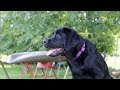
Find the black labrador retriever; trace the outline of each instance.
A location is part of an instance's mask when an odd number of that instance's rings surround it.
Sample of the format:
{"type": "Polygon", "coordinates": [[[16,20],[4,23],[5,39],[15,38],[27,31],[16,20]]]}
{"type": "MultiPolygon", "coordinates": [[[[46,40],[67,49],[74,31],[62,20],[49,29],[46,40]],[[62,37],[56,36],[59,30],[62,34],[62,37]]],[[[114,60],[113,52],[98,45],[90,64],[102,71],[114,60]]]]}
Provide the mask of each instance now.
{"type": "Polygon", "coordinates": [[[68,65],[69,65],[71,70],[73,79],[112,79],[112,77],[110,76],[108,68],[106,63],[104,59],[100,53],[97,50],[94,44],[90,41],[86,39],[85,39],[79,35],[77,33],[75,30],[68,28],[58,28],[52,33],[52,37],[45,40],[44,41],[44,45],[47,49],[48,48],[52,50],[48,51],[48,55],[53,57],[55,56],[62,55],[66,57],[68,65]]]}

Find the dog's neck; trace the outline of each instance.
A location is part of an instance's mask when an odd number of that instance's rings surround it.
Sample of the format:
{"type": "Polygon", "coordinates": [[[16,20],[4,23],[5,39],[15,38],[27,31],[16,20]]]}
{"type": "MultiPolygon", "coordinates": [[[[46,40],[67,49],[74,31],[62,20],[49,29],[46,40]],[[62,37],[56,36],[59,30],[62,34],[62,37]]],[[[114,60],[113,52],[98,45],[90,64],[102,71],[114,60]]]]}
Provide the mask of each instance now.
{"type": "Polygon", "coordinates": [[[85,50],[85,40],[81,48],[76,55],[75,59],[74,57],[73,60],[75,60],[81,56],[81,55],[85,50]]]}
{"type": "Polygon", "coordinates": [[[65,53],[67,54],[65,55],[68,59],[73,60],[79,52],[81,49],[81,47],[82,49],[85,42],[85,39],[84,41],[79,43],[69,51],[65,53]],[[82,43],[82,44],[81,45],[81,43],[82,43]],[[70,56],[71,56],[71,57],[70,58],[70,56]]]}

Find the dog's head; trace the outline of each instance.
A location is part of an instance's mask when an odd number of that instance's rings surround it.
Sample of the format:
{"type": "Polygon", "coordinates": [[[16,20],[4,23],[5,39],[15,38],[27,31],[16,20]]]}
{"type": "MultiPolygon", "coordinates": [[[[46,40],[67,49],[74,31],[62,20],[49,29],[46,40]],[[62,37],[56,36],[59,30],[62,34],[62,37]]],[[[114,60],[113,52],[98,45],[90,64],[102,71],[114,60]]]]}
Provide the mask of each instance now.
{"type": "Polygon", "coordinates": [[[52,49],[48,52],[48,56],[54,56],[63,55],[64,53],[64,52],[68,51],[74,47],[80,42],[80,38],[78,34],[77,34],[75,30],[68,28],[57,28],[52,34],[51,38],[49,38],[45,40],[44,41],[44,46],[47,48],[52,49]]]}

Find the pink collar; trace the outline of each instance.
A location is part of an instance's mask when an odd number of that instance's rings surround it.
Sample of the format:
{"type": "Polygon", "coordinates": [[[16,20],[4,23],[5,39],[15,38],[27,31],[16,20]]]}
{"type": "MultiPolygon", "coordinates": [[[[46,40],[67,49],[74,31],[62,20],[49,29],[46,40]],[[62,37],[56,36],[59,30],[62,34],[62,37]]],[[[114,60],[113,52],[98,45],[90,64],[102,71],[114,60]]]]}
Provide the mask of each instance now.
{"type": "Polygon", "coordinates": [[[85,40],[84,43],[81,49],[77,54],[75,58],[72,59],[75,60],[82,54],[82,52],[86,51],[85,50],[85,40]]]}

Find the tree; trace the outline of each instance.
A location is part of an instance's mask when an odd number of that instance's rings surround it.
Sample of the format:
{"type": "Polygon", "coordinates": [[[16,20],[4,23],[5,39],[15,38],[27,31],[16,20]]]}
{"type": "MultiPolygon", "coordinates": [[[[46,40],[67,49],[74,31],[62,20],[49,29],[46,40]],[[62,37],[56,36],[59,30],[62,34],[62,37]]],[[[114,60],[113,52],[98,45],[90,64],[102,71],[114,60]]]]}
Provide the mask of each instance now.
{"type": "Polygon", "coordinates": [[[46,50],[43,45],[43,39],[49,37],[49,36],[54,29],[60,27],[70,27],[74,29],[80,34],[84,37],[90,39],[96,46],[101,53],[103,52],[112,53],[114,49],[114,38],[115,36],[120,37],[120,12],[118,11],[1,11],[0,14],[1,16],[0,21],[1,27],[0,40],[1,45],[0,49],[0,53],[9,54],[15,53],[18,52],[35,51],[42,50],[46,50]]]}

